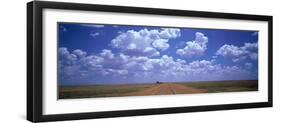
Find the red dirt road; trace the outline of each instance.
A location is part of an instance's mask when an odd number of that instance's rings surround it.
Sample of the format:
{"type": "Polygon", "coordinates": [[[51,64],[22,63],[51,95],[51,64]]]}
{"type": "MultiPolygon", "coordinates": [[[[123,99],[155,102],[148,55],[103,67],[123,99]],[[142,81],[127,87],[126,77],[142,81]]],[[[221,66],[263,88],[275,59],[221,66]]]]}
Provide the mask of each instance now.
{"type": "Polygon", "coordinates": [[[129,94],[130,95],[138,96],[147,95],[164,95],[181,94],[186,94],[201,93],[205,93],[208,91],[206,90],[201,89],[197,89],[190,87],[186,86],[177,84],[165,83],[167,84],[158,84],[151,87],[147,89],[143,90],[142,91],[129,94]]]}

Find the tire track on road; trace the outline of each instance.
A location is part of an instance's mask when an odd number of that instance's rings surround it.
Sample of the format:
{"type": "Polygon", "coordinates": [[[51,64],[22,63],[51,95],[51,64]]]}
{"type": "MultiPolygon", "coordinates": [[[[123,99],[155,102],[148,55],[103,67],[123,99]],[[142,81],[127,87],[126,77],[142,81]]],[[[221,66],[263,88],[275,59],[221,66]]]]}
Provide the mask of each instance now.
{"type": "Polygon", "coordinates": [[[137,96],[146,95],[167,95],[184,94],[201,93],[206,93],[207,91],[208,90],[197,89],[190,87],[177,84],[171,83],[164,83],[162,84],[156,84],[149,88],[141,91],[127,94],[128,95],[133,95],[137,96]]]}
{"type": "Polygon", "coordinates": [[[172,88],[170,84],[169,86],[170,90],[171,90],[172,94],[176,94],[176,92],[173,88],[173,86],[172,88]]]}

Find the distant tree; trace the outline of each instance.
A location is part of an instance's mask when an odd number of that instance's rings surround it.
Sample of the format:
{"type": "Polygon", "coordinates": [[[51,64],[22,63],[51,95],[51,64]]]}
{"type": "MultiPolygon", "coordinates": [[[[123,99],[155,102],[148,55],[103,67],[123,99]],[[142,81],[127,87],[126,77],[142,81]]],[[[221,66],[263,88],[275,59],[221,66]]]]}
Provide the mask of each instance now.
{"type": "Polygon", "coordinates": [[[162,84],[162,82],[156,81],[156,84],[162,84]]]}

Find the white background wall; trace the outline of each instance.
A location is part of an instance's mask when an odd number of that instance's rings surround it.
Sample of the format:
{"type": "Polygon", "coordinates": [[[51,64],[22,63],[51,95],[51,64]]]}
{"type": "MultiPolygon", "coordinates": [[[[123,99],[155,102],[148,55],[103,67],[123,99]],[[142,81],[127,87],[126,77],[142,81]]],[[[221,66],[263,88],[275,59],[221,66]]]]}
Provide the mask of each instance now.
{"type": "MultiPolygon", "coordinates": [[[[280,122],[281,120],[280,116],[281,112],[281,76],[279,75],[281,72],[281,57],[279,54],[281,51],[281,39],[280,35],[281,31],[280,23],[281,23],[280,4],[278,0],[199,0],[91,0],[98,4],[120,5],[133,6],[150,7],[163,8],[206,11],[223,12],[273,15],[274,17],[274,38],[273,36],[274,44],[274,108],[245,109],[241,110],[219,111],[192,113],[187,113],[163,115],[144,116],[102,119],[71,121],[78,123],[88,123],[92,122],[101,123],[109,123],[114,122],[131,123],[131,122],[138,123],[149,122],[172,123],[170,122],[184,123],[188,122],[193,123],[203,123],[207,122],[210,123],[242,123],[246,122],[251,123],[280,122]]],[[[1,17],[0,22],[0,89],[0,122],[3,123],[9,122],[14,123],[28,123],[25,119],[26,105],[26,3],[30,0],[2,0],[0,6],[0,13],[1,17]]],[[[84,2],[88,0],[80,0],[84,2]]],[[[69,121],[64,121],[68,123],[69,121]]]]}

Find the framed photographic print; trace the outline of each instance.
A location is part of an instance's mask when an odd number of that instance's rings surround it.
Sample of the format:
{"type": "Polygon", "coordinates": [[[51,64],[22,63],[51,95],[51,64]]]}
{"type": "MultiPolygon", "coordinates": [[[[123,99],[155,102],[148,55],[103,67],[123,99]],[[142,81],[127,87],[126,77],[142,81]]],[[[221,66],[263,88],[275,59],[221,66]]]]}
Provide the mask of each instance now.
{"type": "Polygon", "coordinates": [[[176,113],[248,108],[272,107],[272,16],[191,11],[148,8],[71,3],[36,1],[27,4],[27,104],[27,120],[35,122],[84,119],[114,117],[144,115],[176,113]]]}

